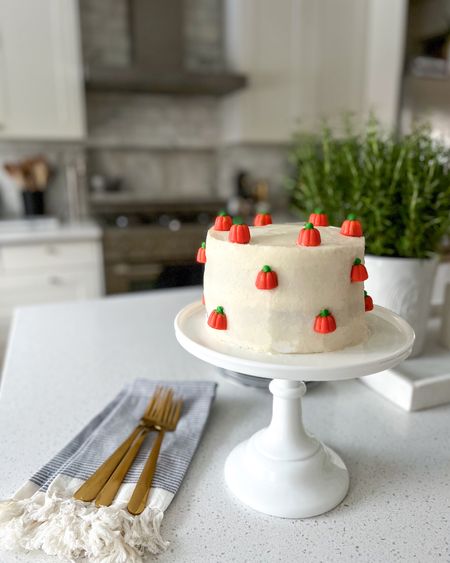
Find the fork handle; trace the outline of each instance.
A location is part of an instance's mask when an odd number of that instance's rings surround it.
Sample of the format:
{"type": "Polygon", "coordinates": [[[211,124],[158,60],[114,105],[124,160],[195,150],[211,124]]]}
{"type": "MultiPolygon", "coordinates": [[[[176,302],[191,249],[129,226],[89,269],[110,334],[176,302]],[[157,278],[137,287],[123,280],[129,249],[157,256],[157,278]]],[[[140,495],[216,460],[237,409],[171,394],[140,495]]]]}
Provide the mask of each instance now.
{"type": "Polygon", "coordinates": [[[95,502],[96,506],[109,506],[114,499],[128,471],[136,457],[140,449],[145,438],[150,430],[150,428],[142,428],[140,433],[137,437],[104,486],[96,497],[95,502]]]}
{"type": "Polygon", "coordinates": [[[139,434],[142,430],[142,426],[138,425],[129,436],[115,451],[108,459],[104,461],[100,467],[93,474],[73,495],[75,499],[88,502],[94,500],[97,495],[101,490],[121,461],[124,456],[139,434]]]}
{"type": "Polygon", "coordinates": [[[161,446],[165,432],[164,430],[160,430],[152,448],[151,452],[144,467],[127,506],[128,511],[133,515],[137,515],[142,513],[146,506],[147,501],[156,467],[161,446]]]}

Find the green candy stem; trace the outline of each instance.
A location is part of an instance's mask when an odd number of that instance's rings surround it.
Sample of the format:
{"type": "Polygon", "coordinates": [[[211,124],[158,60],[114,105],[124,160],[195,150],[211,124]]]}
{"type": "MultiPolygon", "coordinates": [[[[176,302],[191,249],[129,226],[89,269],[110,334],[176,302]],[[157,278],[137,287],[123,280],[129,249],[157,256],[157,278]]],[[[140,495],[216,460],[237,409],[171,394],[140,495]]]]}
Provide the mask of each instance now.
{"type": "Polygon", "coordinates": [[[219,216],[224,217],[229,215],[224,211],[223,210],[219,212],[219,216]]]}
{"type": "Polygon", "coordinates": [[[222,306],[218,306],[217,308],[216,306],[216,313],[221,314],[223,315],[224,313],[224,308],[222,306]]]}
{"type": "Polygon", "coordinates": [[[328,309],[324,309],[320,311],[320,316],[322,317],[326,317],[330,315],[330,313],[328,309]]]}
{"type": "Polygon", "coordinates": [[[356,220],[356,215],[352,213],[348,215],[347,218],[349,220],[356,220]]]}
{"type": "Polygon", "coordinates": [[[322,209],[318,207],[319,208],[315,208],[314,211],[315,214],[322,214],[324,213],[323,209],[322,209]]]}
{"type": "Polygon", "coordinates": [[[268,273],[266,272],[271,272],[271,267],[267,265],[264,265],[262,269],[263,272],[268,273]]]}
{"type": "Polygon", "coordinates": [[[233,224],[238,225],[242,225],[243,223],[243,221],[241,217],[238,216],[233,219],[233,224]]]}
{"type": "Polygon", "coordinates": [[[356,265],[360,265],[361,263],[361,259],[357,258],[355,259],[353,264],[356,265]]]}
{"type": "Polygon", "coordinates": [[[368,294],[366,290],[364,290],[364,297],[367,297],[368,294]]]}
{"type": "Polygon", "coordinates": [[[206,242],[202,242],[201,244],[201,248],[205,249],[206,247],[206,242]]]}
{"type": "Polygon", "coordinates": [[[308,229],[313,229],[314,227],[312,223],[309,222],[305,224],[304,228],[310,230],[308,229]]]}

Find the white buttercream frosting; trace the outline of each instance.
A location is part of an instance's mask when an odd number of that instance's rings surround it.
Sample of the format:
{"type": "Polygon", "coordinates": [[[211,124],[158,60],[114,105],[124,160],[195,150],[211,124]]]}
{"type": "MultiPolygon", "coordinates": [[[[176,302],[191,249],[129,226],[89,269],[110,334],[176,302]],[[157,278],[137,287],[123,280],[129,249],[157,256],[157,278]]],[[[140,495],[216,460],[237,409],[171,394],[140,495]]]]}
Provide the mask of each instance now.
{"type": "Polygon", "coordinates": [[[365,315],[363,283],[351,283],[351,269],[355,258],[364,259],[364,237],[344,237],[336,227],[317,227],[321,235],[321,246],[307,247],[296,245],[298,235],[303,223],[250,227],[251,239],[249,244],[228,243],[228,233],[209,229],[206,242],[206,261],[204,279],[204,296],[208,316],[217,306],[222,306],[227,317],[227,330],[216,330],[205,325],[217,338],[234,345],[275,353],[304,353],[332,351],[362,342],[367,336],[367,327],[365,315]],[[329,309],[336,321],[337,328],[333,333],[321,334],[314,331],[314,320],[322,309],[329,309]],[[258,272],[267,264],[278,276],[278,287],[270,290],[257,289],[255,283],[258,272]]]}

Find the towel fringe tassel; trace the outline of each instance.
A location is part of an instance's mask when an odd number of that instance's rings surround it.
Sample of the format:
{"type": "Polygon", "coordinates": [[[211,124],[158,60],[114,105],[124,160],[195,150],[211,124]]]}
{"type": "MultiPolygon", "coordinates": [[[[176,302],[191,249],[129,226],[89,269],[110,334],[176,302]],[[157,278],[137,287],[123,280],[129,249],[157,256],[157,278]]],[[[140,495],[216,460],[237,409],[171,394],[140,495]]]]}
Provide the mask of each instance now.
{"type": "Polygon", "coordinates": [[[162,510],[147,507],[141,515],[135,516],[128,513],[124,503],[98,508],[92,503],[86,503],[39,491],[31,497],[24,500],[11,500],[0,502],[0,550],[42,550],[47,554],[71,561],[84,557],[93,562],[102,563],[141,563],[146,555],[159,553],[167,548],[169,542],[164,541],[160,534],[160,527],[163,516],[162,510]]]}

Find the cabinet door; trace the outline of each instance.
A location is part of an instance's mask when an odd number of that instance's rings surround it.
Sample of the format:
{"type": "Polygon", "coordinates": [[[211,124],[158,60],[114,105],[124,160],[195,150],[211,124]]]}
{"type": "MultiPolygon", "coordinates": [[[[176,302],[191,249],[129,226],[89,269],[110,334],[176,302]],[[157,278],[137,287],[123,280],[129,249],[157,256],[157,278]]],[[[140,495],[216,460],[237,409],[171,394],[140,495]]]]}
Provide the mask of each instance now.
{"type": "Polygon", "coordinates": [[[79,300],[100,297],[101,290],[96,269],[92,267],[59,274],[6,275],[0,278],[0,322],[9,319],[15,307],[38,304],[79,300]]]}
{"type": "Polygon", "coordinates": [[[80,40],[78,5],[77,0],[0,0],[0,137],[6,138],[71,139],[81,138],[84,134],[84,95],[80,40]]]}
{"type": "Polygon", "coordinates": [[[50,242],[39,244],[17,245],[6,246],[0,249],[0,274],[1,276],[2,270],[8,274],[16,274],[26,272],[30,273],[44,271],[52,273],[57,272],[64,269],[82,267],[85,265],[95,265],[101,263],[101,255],[98,243],[90,242],[78,241],[76,242],[59,242],[54,243],[50,242]]]}
{"type": "Polygon", "coordinates": [[[231,66],[248,76],[250,86],[224,100],[223,138],[224,142],[254,142],[281,143],[290,141],[293,133],[299,128],[313,130],[323,118],[341,121],[344,112],[351,112],[366,118],[373,109],[387,126],[396,124],[403,57],[403,43],[407,0],[226,0],[227,57],[231,66]]]}

